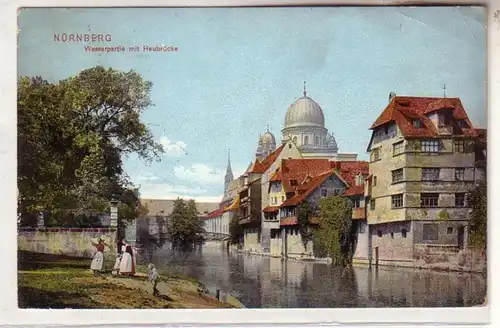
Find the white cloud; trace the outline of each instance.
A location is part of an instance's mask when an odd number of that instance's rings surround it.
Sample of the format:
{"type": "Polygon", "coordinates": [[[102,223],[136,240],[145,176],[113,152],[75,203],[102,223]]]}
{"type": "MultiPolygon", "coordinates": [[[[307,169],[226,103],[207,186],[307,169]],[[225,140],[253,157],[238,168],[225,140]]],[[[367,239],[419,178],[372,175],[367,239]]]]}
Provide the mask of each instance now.
{"type": "Polygon", "coordinates": [[[224,179],[225,171],[221,170],[217,170],[210,167],[204,164],[198,163],[199,164],[194,164],[189,168],[179,165],[174,168],[174,174],[179,180],[197,183],[198,184],[224,184],[224,179]]]}
{"type": "Polygon", "coordinates": [[[175,141],[169,140],[166,136],[162,136],[159,142],[162,146],[164,150],[166,156],[180,157],[181,155],[186,154],[187,154],[187,144],[182,141],[175,141]]]}

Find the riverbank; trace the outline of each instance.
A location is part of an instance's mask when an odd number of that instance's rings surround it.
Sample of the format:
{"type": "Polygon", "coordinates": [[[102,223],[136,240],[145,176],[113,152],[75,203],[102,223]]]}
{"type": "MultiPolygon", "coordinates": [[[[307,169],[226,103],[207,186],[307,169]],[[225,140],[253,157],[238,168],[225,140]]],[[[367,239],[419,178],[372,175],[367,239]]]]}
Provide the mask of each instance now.
{"type": "MultiPolygon", "coordinates": [[[[231,297],[227,297],[227,302],[220,301],[216,298],[205,293],[205,287],[195,279],[162,273],[158,284],[159,296],[153,296],[151,287],[144,272],[140,272],[134,277],[125,277],[113,276],[109,270],[98,276],[94,276],[93,272],[89,269],[91,259],[18,251],[18,302],[20,308],[68,308],[91,309],[148,309],[169,308],[180,309],[184,308],[195,309],[226,308],[241,307],[239,303],[231,297]]],[[[105,268],[111,268],[113,264],[109,258],[105,263],[105,268]]]]}

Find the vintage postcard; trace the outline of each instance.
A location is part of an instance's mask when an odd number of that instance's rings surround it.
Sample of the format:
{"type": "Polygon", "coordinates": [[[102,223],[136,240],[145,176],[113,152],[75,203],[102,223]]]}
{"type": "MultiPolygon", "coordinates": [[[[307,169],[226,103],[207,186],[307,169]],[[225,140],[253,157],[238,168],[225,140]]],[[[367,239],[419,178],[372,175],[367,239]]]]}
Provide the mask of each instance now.
{"type": "Polygon", "coordinates": [[[487,125],[487,8],[479,6],[389,7],[328,7],[196,8],[20,8],[18,15],[17,115],[17,210],[18,304],[19,309],[161,309],[224,309],[224,313],[254,309],[313,309],[380,308],[398,314],[411,308],[454,308],[459,312],[487,307],[487,125]]]}

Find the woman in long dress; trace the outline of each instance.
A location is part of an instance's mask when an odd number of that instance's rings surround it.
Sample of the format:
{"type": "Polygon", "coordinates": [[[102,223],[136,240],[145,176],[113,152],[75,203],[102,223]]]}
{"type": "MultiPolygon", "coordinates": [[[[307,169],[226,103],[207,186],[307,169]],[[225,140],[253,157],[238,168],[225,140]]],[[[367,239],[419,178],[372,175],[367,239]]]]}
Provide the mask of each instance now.
{"type": "Polygon", "coordinates": [[[103,254],[105,246],[107,246],[107,244],[100,238],[98,238],[97,243],[92,242],[91,244],[95,247],[96,247],[97,251],[94,256],[90,266],[91,270],[93,270],[95,275],[96,275],[102,271],[103,267],[104,258],[103,254]]]}
{"type": "Polygon", "coordinates": [[[134,276],[135,272],[135,262],[133,249],[131,245],[127,244],[122,247],[124,247],[124,251],[120,264],[120,272],[119,270],[120,275],[134,276]]]}
{"type": "Polygon", "coordinates": [[[114,267],[113,268],[113,272],[116,272],[116,274],[119,274],[121,260],[124,252],[125,250],[124,246],[125,244],[125,239],[122,239],[118,242],[117,247],[117,256],[114,267]]]}

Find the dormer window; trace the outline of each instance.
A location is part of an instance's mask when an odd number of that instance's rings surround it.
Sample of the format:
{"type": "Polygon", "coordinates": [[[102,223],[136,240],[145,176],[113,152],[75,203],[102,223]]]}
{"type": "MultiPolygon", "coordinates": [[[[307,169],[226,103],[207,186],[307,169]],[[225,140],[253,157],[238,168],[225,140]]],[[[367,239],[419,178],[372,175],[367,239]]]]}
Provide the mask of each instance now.
{"type": "Polygon", "coordinates": [[[414,119],[416,120],[412,120],[414,121],[412,122],[414,127],[417,128],[421,128],[422,126],[422,121],[418,119],[414,119]]]}
{"type": "Polygon", "coordinates": [[[467,128],[469,127],[466,121],[466,120],[461,119],[463,120],[458,120],[457,123],[460,128],[467,128]]]}

